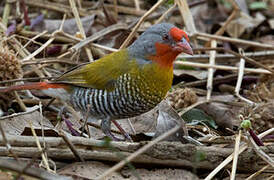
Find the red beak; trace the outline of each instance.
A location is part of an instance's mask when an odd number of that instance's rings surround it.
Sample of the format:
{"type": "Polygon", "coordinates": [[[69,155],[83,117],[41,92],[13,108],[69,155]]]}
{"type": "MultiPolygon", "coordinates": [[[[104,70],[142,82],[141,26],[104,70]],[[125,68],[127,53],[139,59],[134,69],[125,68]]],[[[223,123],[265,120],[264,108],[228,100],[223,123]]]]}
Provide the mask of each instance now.
{"type": "Polygon", "coordinates": [[[193,55],[193,52],[191,47],[189,43],[184,39],[181,41],[177,42],[175,48],[174,46],[174,50],[185,53],[191,55],[193,55]]]}

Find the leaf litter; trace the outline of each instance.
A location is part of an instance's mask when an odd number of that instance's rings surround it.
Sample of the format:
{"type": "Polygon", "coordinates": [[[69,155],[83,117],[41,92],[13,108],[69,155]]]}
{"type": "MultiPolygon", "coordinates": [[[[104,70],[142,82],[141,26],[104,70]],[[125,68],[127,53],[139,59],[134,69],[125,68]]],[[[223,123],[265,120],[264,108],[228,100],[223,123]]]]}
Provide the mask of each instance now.
{"type": "MultiPolygon", "coordinates": [[[[207,68],[196,66],[188,68],[174,65],[174,85],[168,94],[166,100],[149,112],[134,118],[118,121],[121,125],[132,137],[138,147],[145,142],[152,142],[175,126],[182,126],[176,133],[164,139],[168,142],[191,143],[183,138],[189,135],[195,139],[211,137],[202,143],[202,147],[223,147],[225,152],[233,150],[234,139],[238,132],[243,117],[251,122],[255,135],[273,129],[274,117],[274,90],[273,75],[260,74],[258,66],[247,63],[246,67],[254,69],[253,73],[245,74],[243,78],[240,94],[253,102],[253,106],[234,96],[236,81],[228,76],[238,74],[234,69],[216,67],[214,71],[212,87],[207,87],[206,82],[209,77],[207,68]],[[208,101],[205,97],[210,88],[213,92],[208,101]],[[223,81],[214,81],[219,78],[227,79],[223,81]],[[181,117],[176,113],[185,112],[181,117]],[[215,143],[216,139],[224,143],[215,143]],[[228,138],[233,140],[227,141],[221,141],[228,138]]],[[[45,78],[58,75],[73,67],[69,62],[79,64],[88,62],[88,56],[85,51],[80,50],[67,57],[62,55],[82,39],[77,26],[77,20],[70,11],[69,1],[44,1],[47,7],[39,1],[23,0],[17,3],[7,1],[1,4],[3,18],[1,22],[1,51],[0,80],[1,86],[6,86],[16,83],[21,83],[29,78],[37,78],[36,82],[45,78]],[[56,34],[52,43],[46,48],[28,61],[38,63],[30,65],[24,65],[23,59],[36,50],[49,39],[54,32],[58,31],[62,24],[62,33],[56,34]],[[48,63],[40,64],[38,59],[48,63]],[[55,63],[49,58],[55,58],[55,63]],[[17,10],[11,6],[17,6],[17,10]],[[65,8],[55,8],[61,6],[65,8]]],[[[245,54],[252,53],[257,62],[273,69],[273,15],[274,1],[261,2],[252,0],[248,2],[216,0],[207,1],[187,1],[198,32],[220,35],[217,46],[237,52],[240,48],[244,50],[245,54]],[[238,12],[230,21],[229,18],[233,11],[238,12]],[[224,37],[236,38],[234,41],[226,41],[224,37]],[[242,41],[261,42],[255,45],[242,41]],[[271,44],[271,48],[263,47],[271,44]]],[[[59,101],[48,104],[47,98],[43,94],[32,91],[25,91],[16,93],[0,94],[0,108],[2,117],[9,116],[16,112],[18,116],[2,119],[3,132],[7,135],[14,135],[20,137],[33,136],[32,129],[40,136],[47,137],[58,137],[59,130],[64,130],[70,138],[81,135],[83,139],[91,138],[97,139],[99,144],[105,141],[104,137],[99,128],[100,122],[95,122],[87,127],[83,127],[84,118],[72,109],[65,113],[67,119],[71,125],[57,119],[58,113],[63,105],[59,101]],[[31,108],[40,101],[43,102],[42,117],[39,110],[23,114],[24,110],[31,108]],[[75,135],[70,128],[80,133],[75,135]],[[27,122],[32,121],[32,128],[27,122]]],[[[89,1],[83,0],[76,3],[84,31],[87,37],[118,23],[124,23],[129,29],[112,31],[85,46],[91,50],[94,59],[101,57],[120,47],[140,18],[146,12],[156,3],[152,1],[134,0],[135,4],[123,0],[111,1],[89,1]]],[[[182,166],[174,168],[174,164],[169,165],[139,167],[138,163],[125,168],[113,174],[109,179],[132,179],[136,178],[147,179],[185,179],[193,179],[209,177],[212,172],[205,167],[200,172],[194,168],[190,170],[183,170],[182,166]]],[[[63,162],[67,165],[56,172],[60,175],[65,175],[75,179],[93,179],[102,174],[113,166],[114,159],[100,159],[104,161],[90,161],[77,163],[73,160],[68,161],[58,157],[58,154],[49,154],[48,161],[63,162]]],[[[175,4],[177,0],[164,3],[149,16],[138,30],[139,34],[154,23],[165,12],[175,4]]],[[[190,23],[184,24],[183,18],[186,14],[181,15],[180,11],[183,7],[178,4],[164,17],[164,21],[169,22],[189,30],[190,23]]],[[[215,59],[218,65],[238,67],[239,59],[227,58],[229,53],[217,52],[215,59]]],[[[207,63],[211,55],[206,51],[196,51],[193,57],[181,55],[185,62],[191,61],[195,63],[207,63]]],[[[194,48],[208,47],[210,39],[190,33],[191,41],[194,48]]],[[[255,173],[258,169],[249,169],[245,171],[239,171],[236,175],[236,179],[244,179],[255,173]]],[[[273,168],[269,168],[256,174],[257,178],[273,178],[273,168]]],[[[216,175],[217,179],[230,178],[230,167],[225,167],[222,172],[216,175]]],[[[93,146],[77,145],[75,149],[82,152],[82,147],[95,153],[101,149],[93,146]]],[[[263,139],[269,148],[273,147],[273,130],[268,137],[263,139]]],[[[120,152],[125,151],[125,142],[117,142],[120,152]]],[[[259,162],[261,168],[267,164],[263,159],[259,162]]],[[[18,153],[19,158],[29,157],[22,153],[18,153]]],[[[0,149],[0,160],[6,156],[0,149]]],[[[12,140],[8,146],[16,148],[12,140]]],[[[45,169],[46,165],[42,163],[39,169],[45,169]]],[[[273,157],[274,151],[269,151],[268,155],[273,157]]],[[[200,159],[196,153],[197,159],[202,163],[204,159],[200,159]]],[[[43,146],[46,154],[49,147],[43,146]]],[[[116,128],[112,127],[114,133],[118,133],[116,128]]],[[[128,151],[132,153],[131,149],[133,145],[128,147],[128,151]]],[[[188,13],[188,9],[184,9],[183,13],[188,13]]],[[[248,132],[244,132],[244,136],[248,136],[248,132]]],[[[1,172],[6,177],[11,176],[1,172]]],[[[117,153],[109,150],[109,153],[117,153]]]]}

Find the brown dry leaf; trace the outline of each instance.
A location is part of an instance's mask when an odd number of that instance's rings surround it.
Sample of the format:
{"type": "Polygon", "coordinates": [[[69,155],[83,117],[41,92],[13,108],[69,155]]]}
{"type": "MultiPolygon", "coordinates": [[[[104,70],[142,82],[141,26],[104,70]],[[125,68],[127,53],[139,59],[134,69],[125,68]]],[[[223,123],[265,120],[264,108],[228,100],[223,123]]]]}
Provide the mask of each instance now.
{"type": "MultiPolygon", "coordinates": [[[[49,32],[47,33],[52,33],[60,28],[60,26],[62,22],[62,20],[59,20],[45,19],[42,23],[37,25],[33,27],[33,30],[36,31],[41,32],[46,30],[49,32]]],[[[78,27],[74,18],[66,20],[65,21],[63,27],[63,31],[69,34],[74,35],[79,31],[78,27]]],[[[81,18],[81,21],[86,35],[88,34],[91,29],[91,27],[93,24],[96,17],[96,15],[91,15],[89,16],[88,16],[81,18]]]]}
{"type": "Polygon", "coordinates": [[[163,134],[176,126],[181,126],[181,127],[177,132],[170,136],[165,139],[167,141],[179,141],[183,142],[185,141],[183,137],[188,135],[187,128],[186,130],[185,124],[183,120],[171,106],[169,105],[167,100],[165,100],[160,103],[158,107],[159,111],[157,122],[156,131],[154,137],[155,138],[163,134]]]}
{"type": "MultiPolygon", "coordinates": [[[[235,106],[226,105],[222,103],[204,103],[204,104],[197,106],[201,109],[207,114],[213,118],[218,126],[219,127],[224,129],[229,128],[229,129],[233,129],[233,126],[238,126],[239,124],[237,116],[239,114],[240,108],[235,106]]],[[[218,100],[225,102],[231,102],[236,101],[236,98],[232,95],[223,95],[221,96],[212,96],[211,99],[218,100]]],[[[200,100],[199,100],[197,101],[202,101],[200,100]]]]}
{"type": "Polygon", "coordinates": [[[158,105],[157,107],[148,112],[136,117],[130,118],[130,120],[137,134],[140,133],[155,132],[156,124],[157,124],[158,110],[158,105]]]}
{"type": "MultiPolygon", "coordinates": [[[[186,180],[199,180],[199,178],[194,174],[188,171],[181,169],[155,169],[151,170],[145,169],[136,169],[136,173],[142,178],[140,179],[149,180],[165,180],[169,179],[171,180],[175,179],[186,180]]],[[[121,173],[126,177],[130,177],[127,179],[137,179],[132,175],[132,171],[129,169],[125,170],[121,170],[123,171],[121,173]]]]}
{"type": "MultiPolygon", "coordinates": [[[[68,176],[73,176],[74,179],[94,179],[99,176],[104,172],[110,168],[112,167],[109,165],[104,164],[100,162],[94,161],[88,161],[90,162],[86,162],[74,163],[69,165],[63,168],[58,171],[58,174],[68,176]]],[[[117,180],[122,179],[124,179],[119,173],[115,172],[107,179],[117,180]]]]}
{"type": "Polygon", "coordinates": [[[207,3],[191,8],[191,10],[194,20],[197,30],[201,31],[202,32],[211,32],[213,28],[212,29],[213,26],[225,21],[227,17],[226,11],[224,9],[220,4],[221,3],[217,3],[214,1],[207,1],[207,3]],[[218,14],[217,16],[215,15],[218,14]]]}
{"type": "Polygon", "coordinates": [[[231,21],[228,25],[226,31],[231,37],[236,38],[240,37],[247,29],[249,33],[250,32],[265,20],[265,16],[258,12],[258,14],[257,12],[255,18],[252,17],[245,13],[241,12],[239,16],[239,17],[234,20],[231,21]]]}
{"type": "MultiPolygon", "coordinates": [[[[25,128],[29,128],[29,124],[28,121],[31,121],[32,124],[34,129],[41,129],[41,123],[40,125],[41,119],[41,117],[39,112],[37,111],[33,111],[33,112],[26,114],[21,115],[4,120],[4,123],[2,123],[3,127],[4,130],[6,134],[15,135],[21,135],[25,129],[25,128]]],[[[51,131],[54,127],[51,123],[47,118],[43,117],[43,123],[44,129],[45,131],[49,130],[51,131]]]]}

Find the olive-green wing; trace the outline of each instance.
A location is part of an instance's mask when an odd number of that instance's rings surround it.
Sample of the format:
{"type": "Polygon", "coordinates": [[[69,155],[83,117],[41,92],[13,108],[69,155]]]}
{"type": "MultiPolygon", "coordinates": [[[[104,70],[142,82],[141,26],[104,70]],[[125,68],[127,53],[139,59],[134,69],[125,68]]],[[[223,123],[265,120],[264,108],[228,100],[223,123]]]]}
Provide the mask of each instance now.
{"type": "Polygon", "coordinates": [[[124,74],[129,72],[135,65],[136,68],[136,61],[130,60],[126,48],[117,52],[112,53],[92,63],[81,65],[65,73],[54,81],[58,82],[70,84],[78,86],[98,89],[102,89],[113,90],[118,77],[124,74]]]}

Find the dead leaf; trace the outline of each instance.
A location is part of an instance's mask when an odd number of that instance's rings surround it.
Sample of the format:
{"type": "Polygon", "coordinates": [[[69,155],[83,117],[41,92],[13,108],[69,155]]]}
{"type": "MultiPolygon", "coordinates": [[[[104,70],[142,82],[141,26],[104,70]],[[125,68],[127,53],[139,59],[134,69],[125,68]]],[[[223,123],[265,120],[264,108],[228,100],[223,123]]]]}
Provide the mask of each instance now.
{"type": "MultiPolygon", "coordinates": [[[[199,178],[194,174],[188,171],[181,169],[169,169],[165,168],[167,169],[149,169],[151,170],[145,169],[136,169],[136,173],[141,177],[139,178],[146,180],[146,179],[165,180],[170,179],[170,180],[174,179],[187,180],[199,180],[199,178]]],[[[129,177],[129,179],[135,179],[133,175],[132,174],[132,170],[128,169],[124,170],[123,169],[121,173],[124,175],[122,176],[129,177]]]]}
{"type": "Polygon", "coordinates": [[[186,130],[185,124],[183,120],[171,106],[169,105],[167,100],[163,100],[158,106],[159,115],[158,113],[157,123],[156,130],[154,137],[155,138],[163,134],[176,126],[181,126],[181,127],[177,132],[170,136],[165,139],[167,141],[178,141],[185,142],[185,139],[182,137],[188,135],[187,128],[186,130]]]}
{"type": "MultiPolygon", "coordinates": [[[[52,33],[60,28],[60,26],[62,22],[62,20],[58,20],[46,19],[39,24],[37,24],[31,28],[35,31],[41,32],[46,30],[49,32],[47,33],[52,33]]],[[[65,21],[63,27],[63,31],[69,34],[74,35],[79,31],[78,27],[74,18],[66,20],[65,21]]],[[[94,22],[94,20],[96,17],[95,13],[94,15],[92,15],[81,18],[81,20],[86,36],[90,30],[91,27],[94,22]]]]}
{"type": "MultiPolygon", "coordinates": [[[[239,107],[234,106],[226,105],[222,103],[216,103],[212,102],[214,103],[205,103],[201,105],[197,106],[201,109],[207,114],[213,118],[218,126],[219,127],[224,129],[229,128],[229,129],[233,129],[233,126],[238,126],[239,124],[237,116],[240,109],[239,107]]],[[[218,96],[212,96],[211,98],[215,100],[220,100],[226,102],[231,102],[236,101],[236,98],[232,95],[222,95],[218,96]]]]}
{"type": "MultiPolygon", "coordinates": [[[[27,126],[29,129],[29,125],[28,121],[31,121],[32,124],[34,129],[41,129],[41,117],[39,112],[37,111],[33,111],[33,112],[26,114],[24,114],[14,117],[4,120],[3,127],[4,130],[6,134],[15,135],[21,135],[27,126]]],[[[52,130],[54,127],[51,123],[47,118],[43,117],[43,122],[44,130],[52,130]]]]}
{"type": "MultiPolygon", "coordinates": [[[[74,163],[67,166],[59,170],[58,169],[58,174],[68,176],[72,176],[75,178],[73,179],[83,178],[90,179],[94,179],[99,176],[111,167],[110,165],[107,165],[100,162],[94,161],[90,161],[88,162],[74,163]]],[[[111,179],[115,180],[115,179],[119,180],[120,179],[124,179],[119,173],[115,172],[113,172],[110,178],[111,179]]]]}

